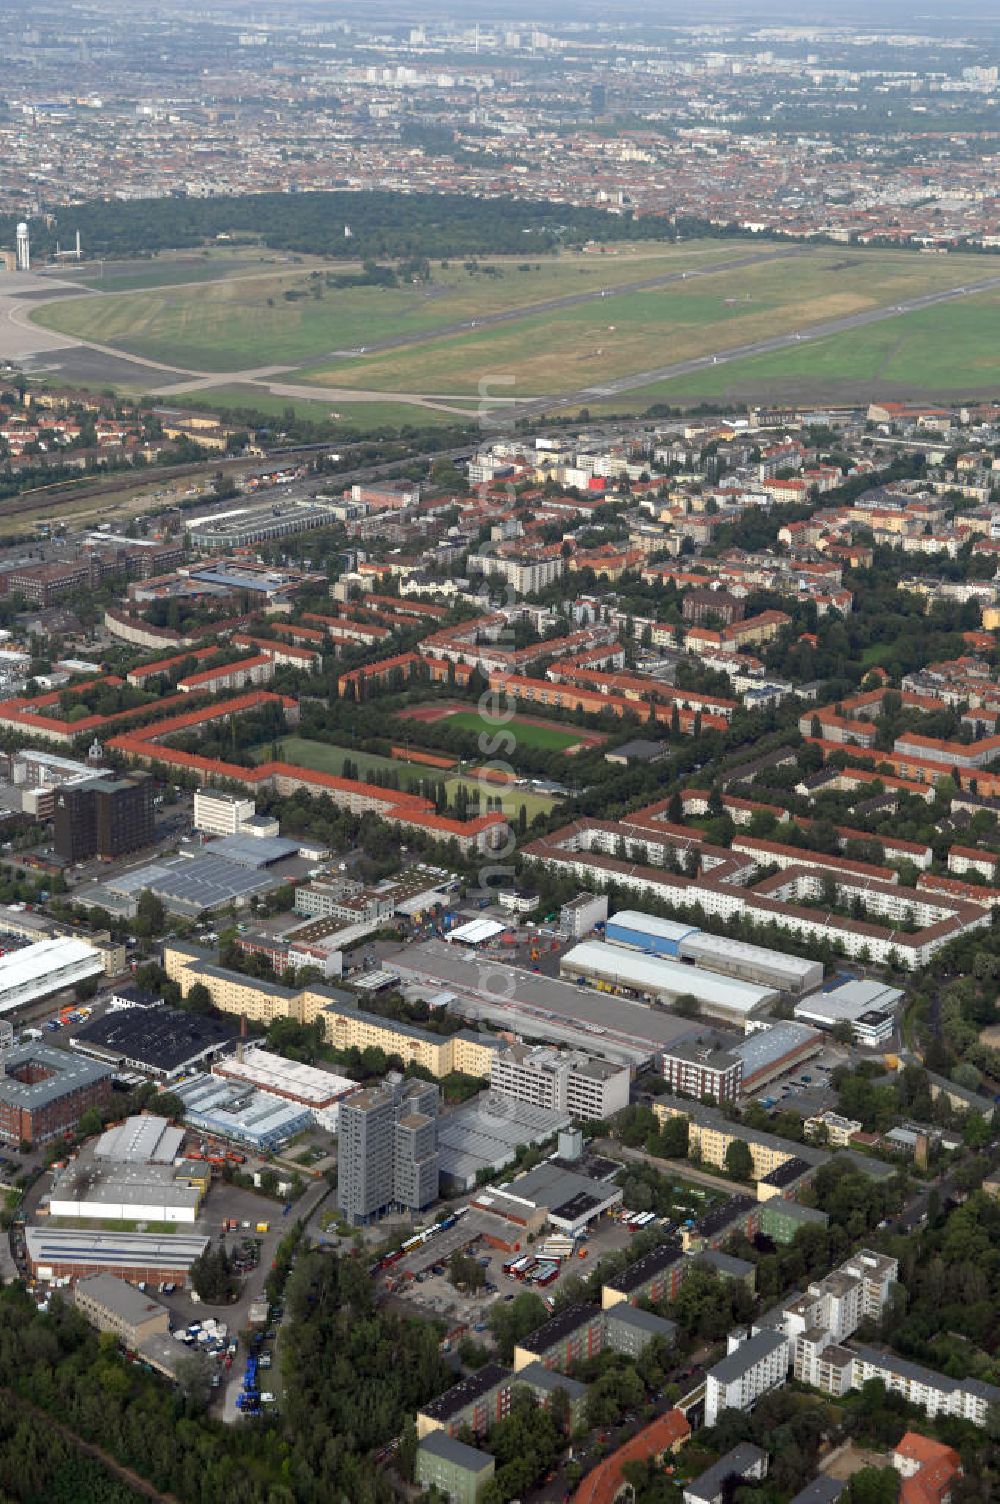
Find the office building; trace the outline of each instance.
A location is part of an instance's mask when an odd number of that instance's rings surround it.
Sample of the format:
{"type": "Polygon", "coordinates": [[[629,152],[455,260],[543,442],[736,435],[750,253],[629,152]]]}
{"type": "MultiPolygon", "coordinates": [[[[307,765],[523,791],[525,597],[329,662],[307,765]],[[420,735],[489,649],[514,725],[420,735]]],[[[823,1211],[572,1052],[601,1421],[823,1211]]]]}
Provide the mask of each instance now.
{"type": "Polygon", "coordinates": [[[256,813],[256,805],[253,799],[201,787],[194,793],[193,825],[195,829],[211,835],[224,836],[240,834],[246,822],[253,820],[256,813]]]}
{"type": "Polygon", "coordinates": [[[786,1383],[789,1365],[789,1340],[784,1332],[764,1329],[751,1336],[741,1329],[729,1334],[727,1356],[709,1370],[706,1379],[705,1426],[713,1426],[724,1409],[750,1410],[763,1393],[786,1383]]]}
{"type": "Polygon", "coordinates": [[[110,1273],[102,1273],[77,1281],[74,1293],[74,1302],[79,1312],[101,1332],[113,1332],[127,1349],[134,1350],[152,1336],[168,1334],[170,1327],[170,1313],[165,1307],[118,1276],[110,1273]]]}
{"type": "Polygon", "coordinates": [[[624,1108],[629,1104],[630,1074],[629,1069],[577,1051],[562,1051],[542,1045],[531,1047],[520,1044],[513,1044],[497,1051],[492,1062],[491,1087],[505,1096],[555,1111],[565,1111],[576,1118],[603,1119],[624,1108]]]}
{"type": "Polygon", "coordinates": [[[346,1218],[357,1226],[374,1221],[392,1209],[419,1213],[434,1202],[438,1193],[437,1118],[439,1095],[436,1085],[390,1075],[382,1085],[367,1088],[343,1099],[339,1105],[338,1206],[346,1218]]]}
{"type": "Polygon", "coordinates": [[[495,1461],[493,1456],[461,1442],[441,1431],[436,1431],[425,1438],[417,1448],[415,1480],[425,1489],[435,1488],[440,1495],[451,1504],[477,1504],[487,1484],[494,1477],[495,1461]]]}
{"type": "Polygon", "coordinates": [[[662,1058],[662,1072],[671,1093],[700,1100],[708,1096],[719,1105],[737,1101],[743,1080],[743,1062],[740,1056],[709,1041],[694,1040],[681,1042],[664,1050],[662,1058]]]}
{"type": "Polygon", "coordinates": [[[103,1108],[110,1099],[112,1071],[108,1068],[40,1043],[28,1043],[6,1053],[0,1063],[0,1140],[16,1145],[21,1142],[38,1145],[75,1129],[82,1115],[90,1108],[103,1108]]]}
{"type": "Polygon", "coordinates": [[[57,854],[66,861],[74,863],[88,860],[95,856],[105,860],[110,860],[152,844],[154,829],[151,783],[146,775],[117,779],[93,778],[59,790],[54,804],[54,844],[57,854]]]}

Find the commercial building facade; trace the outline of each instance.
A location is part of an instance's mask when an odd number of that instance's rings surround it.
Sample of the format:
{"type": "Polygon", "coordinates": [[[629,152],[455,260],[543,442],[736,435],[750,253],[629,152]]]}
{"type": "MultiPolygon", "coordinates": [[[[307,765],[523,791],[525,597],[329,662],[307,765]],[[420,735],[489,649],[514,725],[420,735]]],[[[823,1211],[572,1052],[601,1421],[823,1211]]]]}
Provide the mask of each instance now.
{"type": "Polygon", "coordinates": [[[737,1101],[740,1094],[743,1076],[743,1061],[739,1056],[709,1043],[683,1041],[663,1052],[662,1061],[662,1072],[671,1093],[701,1099],[709,1096],[719,1105],[737,1101]]]}
{"type": "Polygon", "coordinates": [[[97,856],[103,860],[110,860],[150,845],[154,837],[154,828],[151,783],[146,776],[117,779],[96,778],[61,788],[56,794],[54,806],[54,846],[58,855],[68,862],[81,862],[97,856]]]}
{"type": "Polygon", "coordinates": [[[576,1118],[605,1119],[629,1104],[630,1074],[628,1069],[576,1051],[561,1051],[545,1046],[530,1047],[518,1044],[498,1048],[493,1057],[490,1081],[491,1087],[509,1097],[552,1110],[565,1110],[576,1118]]]}

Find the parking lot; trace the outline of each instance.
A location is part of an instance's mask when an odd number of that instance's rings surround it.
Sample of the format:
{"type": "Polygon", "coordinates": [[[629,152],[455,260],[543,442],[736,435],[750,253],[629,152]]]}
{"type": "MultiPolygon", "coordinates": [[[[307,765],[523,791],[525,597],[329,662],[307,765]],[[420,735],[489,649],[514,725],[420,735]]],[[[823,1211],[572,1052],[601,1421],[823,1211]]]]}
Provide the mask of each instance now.
{"type": "Polygon", "coordinates": [[[836,1108],[837,1095],[830,1082],[833,1070],[847,1061],[849,1053],[842,1047],[828,1046],[817,1056],[764,1087],[757,1094],[755,1099],[769,1110],[786,1108],[801,1112],[807,1116],[827,1108],[836,1108]]]}
{"type": "MultiPolygon", "coordinates": [[[[542,1290],[504,1275],[502,1266],[518,1254],[490,1247],[479,1234],[470,1241],[470,1231],[475,1231],[475,1223],[463,1226],[465,1219],[434,1239],[408,1260],[403,1260],[378,1277],[377,1288],[382,1295],[391,1297],[394,1304],[415,1308],[456,1325],[465,1325],[482,1341],[493,1304],[510,1300],[523,1290],[535,1290],[541,1297],[553,1297],[570,1274],[588,1275],[603,1255],[628,1246],[632,1236],[628,1229],[606,1217],[592,1225],[586,1242],[579,1245],[587,1250],[584,1258],[574,1256],[562,1262],[556,1280],[542,1290]],[[455,1251],[466,1253],[481,1265],[487,1285],[480,1291],[467,1295],[455,1289],[448,1277],[448,1262],[455,1251]]],[[[524,1241],[519,1252],[532,1252],[534,1246],[524,1241]]]]}

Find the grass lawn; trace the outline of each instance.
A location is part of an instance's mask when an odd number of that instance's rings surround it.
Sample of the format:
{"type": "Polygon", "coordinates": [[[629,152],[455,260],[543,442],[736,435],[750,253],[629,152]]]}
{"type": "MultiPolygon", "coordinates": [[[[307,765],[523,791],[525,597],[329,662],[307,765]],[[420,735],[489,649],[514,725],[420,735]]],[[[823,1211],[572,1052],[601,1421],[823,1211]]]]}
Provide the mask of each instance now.
{"type": "Polygon", "coordinates": [[[141,1231],[152,1234],[168,1234],[191,1230],[191,1224],[148,1221],[142,1222],[114,1219],[50,1217],[47,1224],[54,1227],[94,1231],[133,1232],[141,1231]]]}
{"type": "MultiPolygon", "coordinates": [[[[308,291],[314,284],[303,267],[276,268],[268,275],[215,277],[202,285],[157,286],[153,270],[119,270],[120,277],[141,279],[135,291],[55,302],[36,309],[32,316],[47,327],[186,369],[220,371],[313,361],[401,333],[428,331],[449,323],[581,291],[596,291],[602,287],[738,255],[740,247],[717,241],[679,246],[655,243],[621,256],[570,255],[521,263],[496,261],[503,275],[472,274],[456,263],[435,266],[433,283],[427,287],[323,289],[323,297],[284,298],[287,291],[308,291]]],[[[324,268],[336,276],[342,269],[332,264],[324,268]]],[[[339,384],[361,385],[352,378],[339,384]]]]}
{"type": "MultiPolygon", "coordinates": [[[[345,758],[353,762],[361,779],[378,772],[398,772],[401,788],[421,792],[421,786],[439,782],[443,778],[448,797],[452,799],[459,785],[463,783],[469,793],[501,794],[504,812],[515,818],[523,804],[529,821],[539,812],[548,813],[556,801],[552,797],[518,789],[509,789],[453,774],[443,774],[421,765],[305,738],[290,736],[280,742],[280,759],[301,767],[342,777],[345,758]]],[[[271,743],[255,747],[252,754],[257,762],[269,761],[272,755],[271,743]]]]}
{"type": "Polygon", "coordinates": [[[193,390],[187,399],[183,392],[170,397],[171,405],[190,405],[194,408],[236,413],[247,408],[282,421],[289,409],[294,409],[296,418],[335,424],[345,435],[386,427],[394,428],[444,426],[472,421],[461,411],[445,411],[416,404],[389,400],[352,402],[341,398],[336,401],[274,395],[264,385],[236,384],[193,390]]]}
{"type": "MultiPolygon", "coordinates": [[[[928,258],[914,253],[842,252],[815,249],[795,258],[726,271],[653,290],[626,293],[537,316],[527,315],[506,325],[428,339],[408,348],[384,351],[305,369],[299,378],[325,385],[352,385],[364,390],[405,391],[451,396],[478,393],[481,381],[492,379],[495,394],[520,397],[600,384],[607,380],[808,327],[826,320],[892,304],[921,292],[966,284],[989,276],[991,269],[983,257],[928,258]]],[[[621,411],[635,405],[635,394],[611,400],[621,411]]],[[[801,353],[809,370],[808,355],[820,347],[810,342],[801,353]]],[[[655,400],[657,389],[643,388],[645,402],[655,400]]],[[[727,369],[707,376],[724,381],[727,369]]],[[[675,395],[672,382],[662,394],[675,395]]]]}
{"type": "MultiPolygon", "coordinates": [[[[556,725],[542,725],[515,717],[503,724],[524,745],[540,749],[561,750],[578,744],[584,737],[584,733],[570,728],[565,729],[556,725]]],[[[447,718],[447,724],[465,730],[493,732],[496,723],[483,719],[477,711],[471,710],[454,713],[447,718]]]]}
{"type": "Polygon", "coordinates": [[[952,397],[995,391],[997,383],[996,349],[1000,338],[1000,293],[993,292],[922,310],[776,352],[745,358],[631,391],[609,404],[620,411],[625,403],[640,408],[658,401],[759,399],[791,397],[799,400],[850,395],[856,401],[860,390],[904,400],[908,395],[952,397]]]}

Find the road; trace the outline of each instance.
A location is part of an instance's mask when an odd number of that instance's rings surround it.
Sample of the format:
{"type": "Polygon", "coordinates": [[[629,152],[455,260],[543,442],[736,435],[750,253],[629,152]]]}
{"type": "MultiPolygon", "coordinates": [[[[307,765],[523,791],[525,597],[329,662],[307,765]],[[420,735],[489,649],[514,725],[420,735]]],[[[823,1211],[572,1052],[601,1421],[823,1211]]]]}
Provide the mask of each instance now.
{"type": "MultiPolygon", "coordinates": [[[[232,1334],[247,1329],[250,1304],[263,1296],[264,1287],[278,1244],[297,1219],[308,1224],[331,1189],[327,1181],[323,1178],[308,1187],[293,1208],[293,1212],[286,1218],[280,1216],[272,1222],[270,1232],[263,1236],[260,1264],[247,1277],[238,1302],[230,1307],[197,1308],[226,1321],[232,1334]]],[[[224,1393],[221,1419],[230,1425],[242,1418],[236,1407],[236,1400],[242,1386],[246,1354],[241,1349],[235,1357],[224,1393]]]]}
{"type": "Polygon", "coordinates": [[[619,1158],[630,1162],[652,1165],[684,1179],[729,1195],[737,1194],[746,1189],[738,1183],[693,1167],[688,1160],[672,1160],[649,1155],[644,1150],[628,1148],[611,1139],[602,1139],[596,1145],[597,1151],[611,1158],[619,1158]]]}

